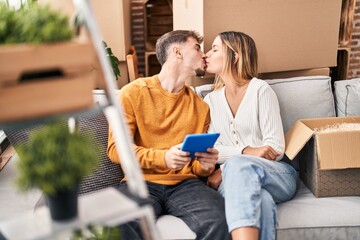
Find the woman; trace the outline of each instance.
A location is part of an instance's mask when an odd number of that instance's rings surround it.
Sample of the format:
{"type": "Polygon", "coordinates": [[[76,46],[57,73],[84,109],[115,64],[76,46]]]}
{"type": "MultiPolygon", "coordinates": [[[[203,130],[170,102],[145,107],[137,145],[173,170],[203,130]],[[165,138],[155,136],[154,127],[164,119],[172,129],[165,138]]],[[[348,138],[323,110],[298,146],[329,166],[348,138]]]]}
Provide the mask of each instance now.
{"type": "Polygon", "coordinates": [[[252,38],[242,32],[223,32],[216,37],[213,43],[212,48],[206,55],[207,71],[216,74],[216,79],[213,92],[206,96],[205,101],[210,105],[211,121],[209,132],[220,132],[220,137],[215,145],[219,152],[219,162],[221,166],[208,180],[209,185],[218,190],[225,198],[226,215],[227,223],[233,239],[262,239],[267,240],[276,238],[276,203],[287,201],[292,198],[296,190],[296,184],[297,174],[294,168],[281,160],[284,154],[285,142],[278,101],[274,92],[266,82],[257,78],[257,52],[255,44],[252,38]]]}

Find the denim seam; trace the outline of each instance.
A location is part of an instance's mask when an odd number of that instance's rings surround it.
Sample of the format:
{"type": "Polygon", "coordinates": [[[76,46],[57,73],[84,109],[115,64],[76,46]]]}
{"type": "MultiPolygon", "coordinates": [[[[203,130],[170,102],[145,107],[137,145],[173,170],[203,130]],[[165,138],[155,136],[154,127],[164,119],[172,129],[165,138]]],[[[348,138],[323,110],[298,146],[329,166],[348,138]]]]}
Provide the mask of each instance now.
{"type": "Polygon", "coordinates": [[[229,227],[229,232],[230,232],[237,228],[244,227],[255,227],[260,228],[259,223],[258,224],[256,220],[251,220],[245,219],[247,220],[239,220],[230,224],[229,223],[228,229],[229,227]]]}

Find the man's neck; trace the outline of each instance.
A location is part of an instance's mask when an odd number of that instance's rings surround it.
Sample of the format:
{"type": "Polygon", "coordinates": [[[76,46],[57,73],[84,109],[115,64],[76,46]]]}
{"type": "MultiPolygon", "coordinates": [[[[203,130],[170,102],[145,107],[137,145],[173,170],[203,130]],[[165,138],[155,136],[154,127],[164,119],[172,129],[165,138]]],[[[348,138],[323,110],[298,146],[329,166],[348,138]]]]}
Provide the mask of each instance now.
{"type": "Polygon", "coordinates": [[[158,76],[162,88],[171,93],[178,93],[184,87],[186,80],[190,78],[192,76],[185,76],[175,66],[166,65],[164,64],[158,76]]]}

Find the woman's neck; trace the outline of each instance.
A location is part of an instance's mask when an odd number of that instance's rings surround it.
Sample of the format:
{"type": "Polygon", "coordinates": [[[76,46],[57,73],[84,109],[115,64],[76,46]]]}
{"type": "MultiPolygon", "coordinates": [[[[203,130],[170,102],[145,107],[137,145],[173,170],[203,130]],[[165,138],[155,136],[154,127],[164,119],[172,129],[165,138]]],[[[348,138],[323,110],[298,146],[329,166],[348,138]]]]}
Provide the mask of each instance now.
{"type": "Polygon", "coordinates": [[[227,78],[224,78],[225,84],[225,91],[229,94],[231,94],[228,96],[236,96],[239,94],[243,95],[247,88],[251,80],[243,79],[238,79],[236,80],[232,77],[234,76],[227,76],[227,78]]]}

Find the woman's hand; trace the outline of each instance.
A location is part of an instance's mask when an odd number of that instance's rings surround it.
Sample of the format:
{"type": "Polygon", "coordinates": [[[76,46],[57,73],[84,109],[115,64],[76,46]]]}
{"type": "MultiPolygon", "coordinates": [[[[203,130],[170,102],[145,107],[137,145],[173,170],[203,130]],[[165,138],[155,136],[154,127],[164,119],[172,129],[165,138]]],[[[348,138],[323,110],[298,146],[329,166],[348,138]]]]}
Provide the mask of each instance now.
{"type": "Polygon", "coordinates": [[[208,177],[207,184],[214,189],[217,190],[222,180],[221,170],[220,168],[216,170],[208,177]]]}
{"type": "Polygon", "coordinates": [[[279,156],[282,154],[276,151],[270,146],[266,145],[266,146],[257,147],[253,147],[247,146],[247,147],[243,149],[243,154],[245,154],[260,157],[270,160],[274,160],[279,156]]]}
{"type": "Polygon", "coordinates": [[[218,159],[218,155],[219,153],[217,149],[213,148],[207,148],[207,152],[206,153],[202,152],[196,152],[195,154],[196,160],[198,160],[200,162],[201,166],[204,171],[208,171],[212,169],[214,169],[218,159]]]}

